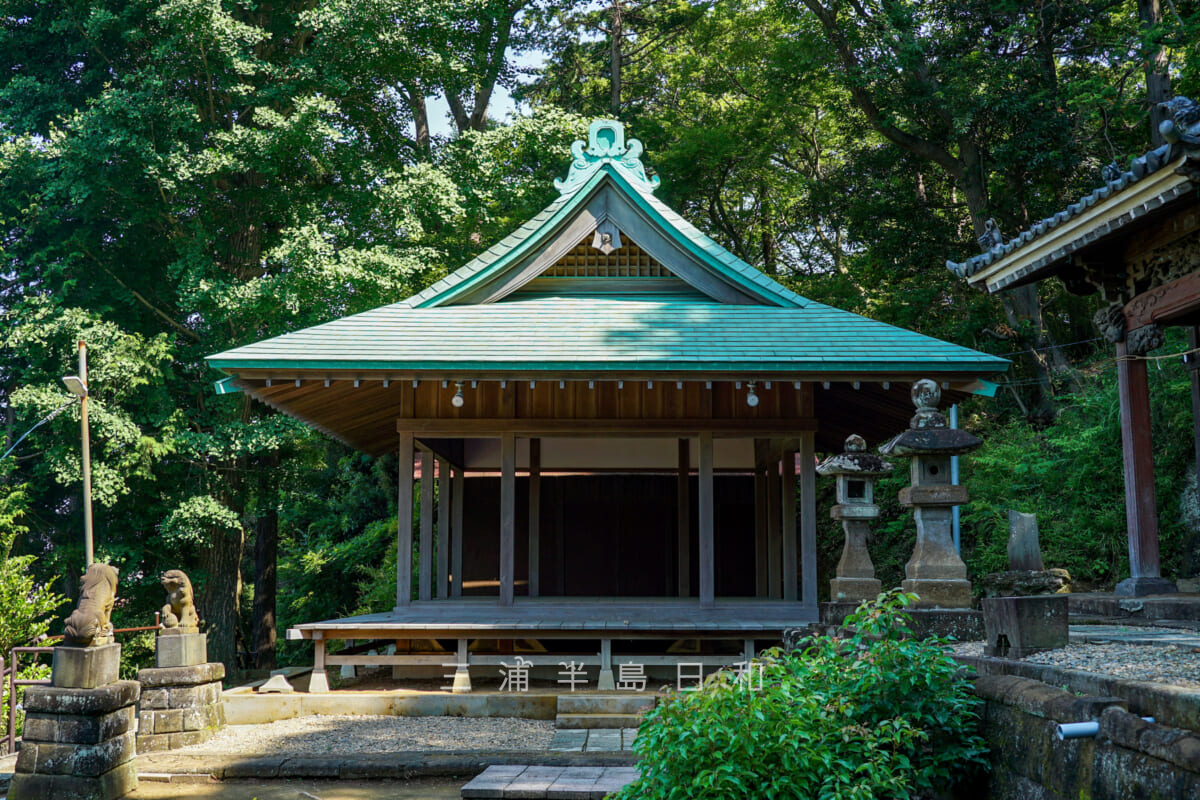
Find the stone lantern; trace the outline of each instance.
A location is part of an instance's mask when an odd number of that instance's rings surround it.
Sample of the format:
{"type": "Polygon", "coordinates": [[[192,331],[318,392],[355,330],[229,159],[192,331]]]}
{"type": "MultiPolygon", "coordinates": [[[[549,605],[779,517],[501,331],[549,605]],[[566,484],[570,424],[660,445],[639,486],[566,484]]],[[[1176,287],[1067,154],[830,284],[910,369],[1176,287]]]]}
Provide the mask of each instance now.
{"type": "Polygon", "coordinates": [[[842,522],[845,535],[843,552],[834,577],[830,582],[830,599],[834,602],[856,602],[873,599],[880,593],[881,583],[874,576],[874,570],[866,545],[870,521],[879,517],[879,507],[873,503],[874,479],[887,474],[893,469],[892,465],[879,456],[866,452],[866,444],[862,436],[852,435],[845,440],[845,452],[829,457],[816,468],[818,474],[836,477],[836,504],[831,509],[831,517],[842,522]]]}
{"type": "Polygon", "coordinates": [[[970,608],[972,598],[971,585],[966,576],[966,566],[955,549],[952,537],[952,507],[966,502],[969,498],[965,487],[951,484],[950,456],[970,453],[982,444],[980,439],[966,431],[949,428],[945,417],[937,409],[941,394],[937,383],[928,379],[916,381],[910,394],[917,410],[910,422],[910,429],[898,435],[879,449],[881,454],[911,457],[911,485],[901,490],[899,500],[904,507],[913,507],[917,531],[914,552],[905,569],[907,579],[902,582],[902,588],[919,596],[918,607],[970,608]]]}

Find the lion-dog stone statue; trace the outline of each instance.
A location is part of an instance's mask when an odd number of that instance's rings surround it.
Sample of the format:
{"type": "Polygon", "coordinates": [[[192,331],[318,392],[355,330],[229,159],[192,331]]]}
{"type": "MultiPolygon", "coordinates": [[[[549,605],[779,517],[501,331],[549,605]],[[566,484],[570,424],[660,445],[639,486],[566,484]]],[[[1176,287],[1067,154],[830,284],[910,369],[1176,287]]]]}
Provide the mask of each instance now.
{"type": "Polygon", "coordinates": [[[173,634],[193,634],[198,632],[200,622],[194,603],[193,587],[187,575],[182,570],[168,570],[161,578],[161,583],[167,594],[167,602],[161,610],[161,626],[160,635],[173,634]]]}
{"type": "Polygon", "coordinates": [[[83,578],[78,607],[66,618],[64,644],[79,647],[95,647],[113,643],[113,628],[110,618],[115,598],[118,579],[118,570],[108,564],[94,563],[87,569],[83,578]]]}

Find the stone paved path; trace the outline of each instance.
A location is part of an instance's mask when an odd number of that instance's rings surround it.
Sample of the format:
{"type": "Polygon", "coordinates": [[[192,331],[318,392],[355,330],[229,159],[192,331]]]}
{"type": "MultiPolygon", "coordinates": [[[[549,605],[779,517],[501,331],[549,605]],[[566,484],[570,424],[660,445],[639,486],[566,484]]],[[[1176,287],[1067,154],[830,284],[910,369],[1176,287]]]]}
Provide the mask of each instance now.
{"type": "Polygon", "coordinates": [[[619,790],[636,779],[639,773],[636,767],[553,767],[512,765],[504,766],[492,765],[462,788],[461,798],[510,798],[514,797],[543,798],[550,800],[600,800],[608,794],[619,790]]]}
{"type": "Polygon", "coordinates": [[[1069,635],[1071,644],[1112,643],[1157,646],[1174,645],[1178,647],[1193,647],[1200,648],[1200,634],[1192,633],[1185,630],[1118,625],[1069,625],[1069,635]]]}
{"type": "Polygon", "coordinates": [[[619,729],[561,729],[556,731],[549,747],[549,751],[568,752],[613,752],[630,750],[638,732],[636,728],[619,729]]]}

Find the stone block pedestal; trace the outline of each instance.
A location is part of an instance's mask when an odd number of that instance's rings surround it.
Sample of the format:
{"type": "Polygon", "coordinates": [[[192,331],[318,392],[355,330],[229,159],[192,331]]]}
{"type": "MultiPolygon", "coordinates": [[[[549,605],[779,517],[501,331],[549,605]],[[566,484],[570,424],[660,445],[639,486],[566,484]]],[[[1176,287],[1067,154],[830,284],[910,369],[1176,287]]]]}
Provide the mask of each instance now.
{"type": "Polygon", "coordinates": [[[167,668],[199,665],[207,662],[207,649],[206,634],[198,633],[160,633],[156,640],[156,668],[167,668]]]}
{"type": "Polygon", "coordinates": [[[108,685],[117,681],[119,677],[120,655],[120,645],[115,643],[94,647],[59,646],[54,648],[52,659],[52,685],[63,688],[91,689],[108,685]]]}
{"type": "MultiPolygon", "coordinates": [[[[135,734],[135,707],[139,697],[139,683],[132,681],[117,681],[95,688],[40,686],[27,688],[24,703],[27,714],[23,741],[8,794],[9,800],[114,800],[137,789],[135,734]]],[[[59,656],[55,652],[55,676],[67,675],[59,670],[59,656]]],[[[86,649],[61,647],[55,650],[79,650],[86,649]]],[[[87,660],[70,662],[77,666],[87,660]]]]}
{"type": "Polygon", "coordinates": [[[138,679],[142,686],[141,700],[138,709],[137,749],[139,753],[159,752],[201,743],[208,740],[226,724],[221,682],[225,674],[224,664],[206,663],[189,666],[146,669],[139,672],[138,679]]]}
{"type": "Polygon", "coordinates": [[[1036,652],[1065,647],[1069,639],[1068,616],[1068,599],[1065,595],[1047,596],[983,598],[981,602],[986,632],[985,656],[1019,659],[1036,652]]]}

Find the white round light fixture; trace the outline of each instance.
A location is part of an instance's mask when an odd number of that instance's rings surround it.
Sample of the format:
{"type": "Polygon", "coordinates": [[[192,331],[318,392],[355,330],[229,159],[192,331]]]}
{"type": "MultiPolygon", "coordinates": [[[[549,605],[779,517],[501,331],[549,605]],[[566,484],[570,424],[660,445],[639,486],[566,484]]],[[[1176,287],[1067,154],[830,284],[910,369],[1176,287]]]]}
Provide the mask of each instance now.
{"type": "Polygon", "coordinates": [[[451,400],[451,405],[456,408],[464,407],[465,401],[463,394],[463,386],[462,382],[455,382],[456,393],[451,400]]]}
{"type": "Polygon", "coordinates": [[[753,408],[759,406],[759,398],[756,393],[755,388],[755,382],[751,381],[748,384],[748,394],[746,399],[747,405],[753,408]]]}

